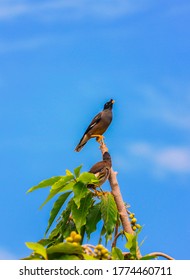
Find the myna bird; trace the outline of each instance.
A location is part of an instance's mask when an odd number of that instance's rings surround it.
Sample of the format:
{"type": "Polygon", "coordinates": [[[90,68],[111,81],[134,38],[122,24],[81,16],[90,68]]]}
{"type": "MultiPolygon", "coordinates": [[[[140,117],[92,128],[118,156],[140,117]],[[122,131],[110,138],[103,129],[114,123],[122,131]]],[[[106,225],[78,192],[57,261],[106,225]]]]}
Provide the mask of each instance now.
{"type": "Polygon", "coordinates": [[[102,134],[106,131],[112,120],[112,108],[114,101],[112,98],[111,100],[106,103],[105,104],[103,110],[95,116],[86,130],[78,145],[76,146],[75,151],[79,152],[89,139],[96,137],[96,139],[98,142],[102,141],[103,137],[102,134]]]}
{"type": "Polygon", "coordinates": [[[89,188],[93,188],[99,187],[108,179],[110,174],[110,170],[112,166],[112,163],[110,154],[107,152],[106,151],[103,155],[103,160],[93,165],[89,171],[89,172],[94,174],[99,180],[99,184],[97,185],[88,185],[89,188]]]}

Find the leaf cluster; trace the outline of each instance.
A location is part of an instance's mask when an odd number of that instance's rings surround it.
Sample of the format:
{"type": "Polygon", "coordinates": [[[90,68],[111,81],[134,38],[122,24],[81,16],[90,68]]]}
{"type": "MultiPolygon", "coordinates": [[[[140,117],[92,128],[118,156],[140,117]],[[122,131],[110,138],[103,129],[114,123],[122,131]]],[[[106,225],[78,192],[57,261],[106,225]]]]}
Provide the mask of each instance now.
{"type": "Polygon", "coordinates": [[[44,259],[53,257],[51,255],[55,253],[54,249],[68,255],[68,252],[73,252],[74,248],[76,249],[75,254],[81,254],[81,248],[79,251],[79,248],[83,242],[85,236],[90,240],[91,235],[97,228],[98,223],[102,220],[102,228],[99,239],[100,243],[103,237],[107,243],[112,237],[115,227],[120,223],[119,216],[113,195],[109,192],[98,191],[96,188],[99,182],[94,174],[86,172],[81,173],[81,166],[75,168],[73,173],[67,169],[65,175],[61,176],[55,176],[42,181],[28,190],[28,194],[42,188],[49,188],[49,193],[47,197],[40,207],[41,208],[52,199],[55,200],[52,208],[45,233],[45,238],[36,243],[25,243],[33,252],[30,258],[33,258],[39,255],[44,259]],[[78,244],[77,247],[72,247],[74,244],[68,244],[63,241],[69,236],[72,231],[75,231],[81,235],[81,244],[78,244]],[[94,190],[88,187],[94,185],[94,190]]]}
{"type": "MultiPolygon", "coordinates": [[[[86,172],[81,173],[81,165],[72,172],[67,169],[65,175],[61,176],[55,176],[42,181],[38,184],[29,189],[27,194],[42,188],[49,188],[49,192],[47,197],[40,207],[40,209],[51,200],[55,199],[51,210],[46,230],[45,231],[45,237],[37,242],[26,242],[26,246],[33,251],[25,260],[53,260],[57,259],[78,260],[94,260],[101,259],[124,260],[124,259],[131,260],[139,259],[146,260],[156,258],[156,256],[145,255],[139,258],[139,254],[138,235],[141,230],[141,226],[132,234],[123,231],[121,224],[120,217],[113,195],[109,192],[97,191],[99,181],[94,174],[86,172]],[[83,245],[84,237],[91,238],[91,234],[97,230],[98,222],[102,225],[98,245],[83,245]],[[116,240],[122,234],[126,239],[126,243],[125,248],[129,251],[125,252],[116,247],[116,240]],[[110,252],[101,244],[104,237],[106,245],[109,240],[113,240],[112,247],[110,252]]],[[[129,218],[134,219],[134,213],[129,215],[129,218]]],[[[133,220],[130,221],[134,224],[133,220]]]]}

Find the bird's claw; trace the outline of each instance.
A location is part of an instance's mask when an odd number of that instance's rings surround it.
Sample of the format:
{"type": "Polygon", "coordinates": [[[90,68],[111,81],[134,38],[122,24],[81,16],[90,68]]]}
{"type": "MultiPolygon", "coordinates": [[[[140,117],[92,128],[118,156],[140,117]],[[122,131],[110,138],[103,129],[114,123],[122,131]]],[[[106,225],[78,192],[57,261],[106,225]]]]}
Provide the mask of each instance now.
{"type": "Polygon", "coordinates": [[[96,137],[96,141],[100,143],[104,143],[103,138],[104,140],[104,136],[102,135],[92,135],[92,137],[96,137]]]}
{"type": "Polygon", "coordinates": [[[101,196],[105,193],[102,191],[98,191],[96,190],[95,192],[96,196],[101,196]]]}
{"type": "Polygon", "coordinates": [[[105,193],[104,192],[100,187],[100,191],[95,189],[96,188],[92,188],[92,193],[96,196],[101,196],[105,193]]]}

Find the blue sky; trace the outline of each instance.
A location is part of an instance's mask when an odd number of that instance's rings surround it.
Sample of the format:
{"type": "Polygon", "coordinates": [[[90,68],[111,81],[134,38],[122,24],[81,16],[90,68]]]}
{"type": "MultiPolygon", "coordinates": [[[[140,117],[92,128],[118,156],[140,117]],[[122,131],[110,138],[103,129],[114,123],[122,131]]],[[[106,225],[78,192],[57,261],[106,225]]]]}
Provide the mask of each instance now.
{"type": "MultiPolygon", "coordinates": [[[[80,153],[75,153],[74,149],[90,121],[102,108],[105,102],[112,98],[116,101],[113,108],[114,118],[109,130],[105,133],[106,143],[112,156],[114,170],[118,171],[118,179],[124,200],[131,205],[131,211],[135,213],[139,223],[145,226],[140,237],[146,239],[141,250],[143,254],[155,251],[162,251],[171,255],[177,259],[190,259],[190,227],[189,222],[190,202],[190,85],[189,77],[190,47],[190,1],[171,1],[131,0],[105,1],[83,0],[55,1],[0,0],[0,139],[1,189],[0,207],[1,215],[0,246],[0,259],[17,259],[25,256],[30,252],[23,243],[27,241],[37,241],[43,237],[52,204],[50,203],[40,211],[39,206],[46,199],[47,191],[43,190],[26,195],[28,189],[43,179],[65,173],[65,169],[73,170],[78,165],[83,164],[83,171],[89,170],[92,165],[101,159],[97,143],[92,139],[80,153]]],[[[103,188],[109,189],[108,183],[103,188]]]]}

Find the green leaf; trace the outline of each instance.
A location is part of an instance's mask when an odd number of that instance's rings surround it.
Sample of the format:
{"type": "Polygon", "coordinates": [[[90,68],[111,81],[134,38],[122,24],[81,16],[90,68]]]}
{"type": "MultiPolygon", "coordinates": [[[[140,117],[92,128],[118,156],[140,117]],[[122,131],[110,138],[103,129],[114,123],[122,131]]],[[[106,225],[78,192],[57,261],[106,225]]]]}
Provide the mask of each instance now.
{"type": "Polygon", "coordinates": [[[79,182],[76,183],[73,187],[74,197],[73,199],[78,208],[80,207],[80,203],[81,199],[85,197],[89,191],[87,187],[83,183],[79,181],[79,182]]]}
{"type": "Polygon", "coordinates": [[[74,186],[76,182],[73,180],[69,182],[65,185],[59,190],[59,193],[71,190],[72,191],[73,190],[73,186],[74,186]]]}
{"type": "Polygon", "coordinates": [[[32,253],[30,256],[23,258],[20,259],[23,260],[44,260],[44,257],[43,259],[41,255],[32,253]]]}
{"type": "Polygon", "coordinates": [[[102,217],[104,222],[104,226],[106,231],[106,239],[110,238],[109,237],[112,233],[116,225],[117,221],[117,209],[116,204],[114,198],[112,194],[107,192],[108,193],[104,193],[101,198],[101,209],[102,217]]]}
{"type": "Polygon", "coordinates": [[[72,172],[70,170],[66,169],[66,175],[69,176],[73,176],[74,179],[74,176],[72,172]]]}
{"type": "Polygon", "coordinates": [[[50,192],[48,196],[44,202],[40,207],[40,209],[42,209],[44,205],[56,195],[62,188],[62,185],[60,188],[52,189],[51,188],[50,192]]]}
{"type": "Polygon", "coordinates": [[[96,231],[97,224],[101,219],[101,213],[100,208],[101,210],[101,204],[99,203],[93,206],[89,209],[89,212],[87,216],[86,227],[86,231],[88,239],[90,239],[90,234],[95,231],[96,231]]]}
{"type": "Polygon", "coordinates": [[[50,217],[48,222],[48,226],[45,233],[46,234],[54,221],[58,213],[66,200],[71,193],[72,192],[67,192],[63,194],[56,200],[56,202],[54,204],[52,209],[50,213],[50,217]]]}
{"type": "Polygon", "coordinates": [[[44,188],[50,186],[51,186],[62,178],[62,176],[56,176],[52,177],[48,179],[42,181],[37,185],[30,188],[27,192],[27,193],[32,192],[35,190],[42,188],[44,188]]]}
{"type": "Polygon", "coordinates": [[[61,256],[56,258],[56,260],[81,260],[81,258],[76,255],[63,254],[65,255],[61,255],[61,256]]]}
{"type": "Polygon", "coordinates": [[[66,208],[61,214],[62,227],[62,231],[64,230],[65,226],[66,226],[70,216],[73,202],[73,201],[72,197],[71,199],[68,203],[66,208]]]}
{"type": "Polygon", "coordinates": [[[80,205],[79,209],[73,200],[72,211],[72,216],[76,226],[78,232],[80,233],[82,226],[86,224],[86,218],[90,208],[92,204],[92,195],[90,191],[86,197],[82,198],[80,204],[80,205]]]}
{"type": "Polygon", "coordinates": [[[41,210],[45,204],[50,200],[57,194],[64,191],[64,192],[70,190],[72,190],[73,186],[73,182],[70,183],[65,185],[66,186],[61,186],[58,188],[52,189],[51,187],[50,192],[48,196],[44,202],[40,207],[41,210]]]}
{"type": "Polygon", "coordinates": [[[128,241],[125,246],[130,252],[132,255],[136,256],[137,250],[137,237],[136,233],[135,235],[127,233],[128,232],[124,232],[125,235],[128,241]]]}
{"type": "Polygon", "coordinates": [[[71,207],[73,202],[72,199],[68,202],[66,209],[62,212],[60,216],[61,218],[61,220],[59,222],[49,235],[49,239],[54,239],[56,236],[61,235],[62,235],[64,230],[65,230],[65,227],[67,227],[67,222],[68,222],[71,211],[71,207]]]}
{"type": "Polygon", "coordinates": [[[98,183],[99,181],[94,174],[87,172],[83,172],[83,174],[82,172],[78,178],[78,182],[79,181],[85,184],[96,183],[96,182],[98,183]]]}
{"type": "Polygon", "coordinates": [[[84,258],[84,260],[96,260],[98,259],[90,255],[83,253],[85,254],[82,254],[84,258]]]}
{"type": "Polygon", "coordinates": [[[146,255],[141,258],[139,259],[142,260],[151,260],[157,258],[156,254],[155,256],[146,255]]]}
{"type": "Polygon", "coordinates": [[[80,166],[79,166],[76,168],[74,170],[75,177],[78,178],[79,177],[82,166],[81,164],[80,166]]]}
{"type": "Polygon", "coordinates": [[[124,256],[122,252],[119,248],[115,247],[112,249],[112,259],[115,260],[124,260],[124,256]]]}
{"type": "Polygon", "coordinates": [[[83,250],[81,246],[82,245],[76,244],[66,242],[64,243],[60,243],[56,245],[52,246],[48,248],[47,249],[47,253],[48,255],[57,253],[68,254],[79,254],[83,253],[83,250]]]}
{"type": "Polygon", "coordinates": [[[69,237],[71,232],[74,231],[76,232],[76,230],[77,232],[76,227],[73,221],[74,220],[69,220],[64,229],[65,230],[62,230],[63,239],[67,238],[68,237],[69,237]]]}
{"type": "Polygon", "coordinates": [[[56,227],[53,229],[49,235],[48,239],[53,240],[58,238],[59,235],[60,237],[62,225],[62,221],[59,221],[59,223],[57,223],[56,227]]]}
{"type": "Polygon", "coordinates": [[[57,181],[52,185],[52,189],[56,189],[61,187],[61,186],[63,187],[74,178],[73,175],[65,175],[67,176],[63,176],[60,178],[61,179],[57,181]]]}
{"type": "Polygon", "coordinates": [[[51,239],[47,238],[44,238],[40,240],[39,239],[38,243],[45,247],[47,247],[48,245],[48,247],[53,244],[53,241],[51,239]]]}
{"type": "MultiPolygon", "coordinates": [[[[102,235],[103,237],[106,233],[106,231],[104,225],[103,225],[100,232],[99,241],[98,239],[98,244],[101,244],[102,242],[102,235]]],[[[106,240],[106,242],[107,242],[107,241],[106,240]]]]}
{"type": "Polygon", "coordinates": [[[132,234],[130,234],[126,232],[124,232],[125,235],[127,239],[127,244],[126,242],[125,246],[129,251],[133,245],[133,241],[134,235],[132,234]]]}
{"type": "Polygon", "coordinates": [[[44,248],[41,244],[32,242],[27,242],[25,243],[27,247],[35,252],[35,253],[40,255],[43,256],[43,257],[46,261],[48,259],[47,254],[46,248],[44,248]]]}

